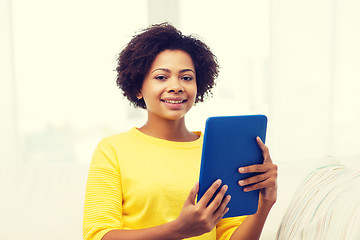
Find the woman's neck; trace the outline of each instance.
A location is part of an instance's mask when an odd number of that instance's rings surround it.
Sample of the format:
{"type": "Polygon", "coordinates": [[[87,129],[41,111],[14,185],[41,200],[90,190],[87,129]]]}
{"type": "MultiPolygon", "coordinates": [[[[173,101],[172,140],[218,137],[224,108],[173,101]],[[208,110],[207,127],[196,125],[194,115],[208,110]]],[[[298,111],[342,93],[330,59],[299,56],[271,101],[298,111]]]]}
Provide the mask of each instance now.
{"type": "Polygon", "coordinates": [[[194,141],[199,138],[199,136],[189,131],[186,127],[184,118],[173,120],[158,119],[155,121],[152,119],[148,118],[148,120],[139,130],[143,133],[150,136],[171,141],[184,142],[194,141]]]}

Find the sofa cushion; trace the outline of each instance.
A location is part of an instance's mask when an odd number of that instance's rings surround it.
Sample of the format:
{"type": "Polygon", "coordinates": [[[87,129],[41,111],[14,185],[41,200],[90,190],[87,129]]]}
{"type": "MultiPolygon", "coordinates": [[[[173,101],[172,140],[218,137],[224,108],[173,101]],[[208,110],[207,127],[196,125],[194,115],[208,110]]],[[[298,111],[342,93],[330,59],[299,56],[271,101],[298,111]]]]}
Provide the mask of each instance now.
{"type": "Polygon", "coordinates": [[[0,190],[1,194],[0,215],[0,239],[24,240],[23,239],[31,240],[35,239],[68,240],[82,239],[82,219],[83,205],[88,168],[87,164],[61,164],[57,165],[34,165],[4,166],[0,167],[0,190]]]}
{"type": "Polygon", "coordinates": [[[327,158],[326,161],[322,162],[303,182],[297,190],[283,218],[277,234],[277,239],[345,239],[349,240],[354,239],[360,239],[360,171],[348,168],[341,164],[333,158],[327,158]]]}

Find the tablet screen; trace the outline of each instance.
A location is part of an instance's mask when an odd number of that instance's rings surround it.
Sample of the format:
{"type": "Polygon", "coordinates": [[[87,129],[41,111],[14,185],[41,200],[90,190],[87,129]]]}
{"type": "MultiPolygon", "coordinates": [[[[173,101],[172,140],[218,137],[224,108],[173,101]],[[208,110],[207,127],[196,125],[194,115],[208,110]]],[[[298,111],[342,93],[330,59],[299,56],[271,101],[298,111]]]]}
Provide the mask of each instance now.
{"type": "Polygon", "coordinates": [[[231,195],[231,200],[228,205],[229,210],[223,218],[247,215],[251,215],[257,212],[259,194],[259,190],[244,192],[243,187],[238,185],[238,181],[255,175],[255,173],[251,173],[240,174],[237,169],[240,167],[263,163],[263,157],[262,152],[256,141],[256,137],[259,136],[265,144],[267,121],[267,117],[263,115],[245,115],[241,116],[211,117],[207,119],[205,129],[201,163],[199,185],[200,185],[198,197],[199,200],[216,179],[221,179],[223,184],[228,185],[227,195],[231,195]]]}

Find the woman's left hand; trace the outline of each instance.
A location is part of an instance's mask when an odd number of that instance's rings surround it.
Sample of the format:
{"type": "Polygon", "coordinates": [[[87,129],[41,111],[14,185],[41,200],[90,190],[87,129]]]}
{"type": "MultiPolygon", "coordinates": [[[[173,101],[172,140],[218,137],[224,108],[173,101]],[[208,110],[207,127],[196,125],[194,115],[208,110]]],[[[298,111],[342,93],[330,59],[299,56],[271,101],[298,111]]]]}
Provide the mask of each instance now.
{"type": "Polygon", "coordinates": [[[259,146],[262,151],[264,160],[263,164],[253,165],[239,168],[239,173],[261,173],[261,174],[239,181],[239,185],[244,187],[243,190],[248,191],[256,190],[260,189],[260,200],[263,200],[268,203],[273,204],[276,202],[277,194],[277,165],[273,164],[270,156],[268,147],[267,147],[258,136],[256,139],[259,146]]]}

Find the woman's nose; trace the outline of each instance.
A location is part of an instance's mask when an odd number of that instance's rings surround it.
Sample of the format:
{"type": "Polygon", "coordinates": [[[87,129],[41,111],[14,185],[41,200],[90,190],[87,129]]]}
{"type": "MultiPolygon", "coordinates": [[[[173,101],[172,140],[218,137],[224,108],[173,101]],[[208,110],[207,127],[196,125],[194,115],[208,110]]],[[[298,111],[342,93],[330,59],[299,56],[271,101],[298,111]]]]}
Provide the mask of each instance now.
{"type": "Polygon", "coordinates": [[[184,90],[184,89],[181,83],[178,79],[170,79],[172,80],[168,81],[169,84],[167,88],[167,92],[173,92],[177,93],[185,91],[184,90]]]}

